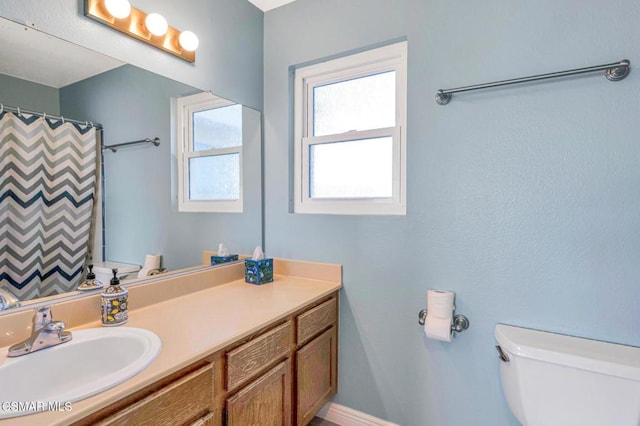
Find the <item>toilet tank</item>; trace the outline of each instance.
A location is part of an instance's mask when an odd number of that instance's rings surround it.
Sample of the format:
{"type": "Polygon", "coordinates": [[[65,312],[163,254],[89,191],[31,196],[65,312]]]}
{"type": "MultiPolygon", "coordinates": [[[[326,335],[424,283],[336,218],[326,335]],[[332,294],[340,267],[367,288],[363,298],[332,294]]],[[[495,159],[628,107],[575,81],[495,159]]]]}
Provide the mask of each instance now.
{"type": "Polygon", "coordinates": [[[495,336],[500,349],[509,361],[502,360],[500,365],[503,393],[513,414],[524,426],[640,426],[640,348],[500,324],[495,327],[495,336]]]}

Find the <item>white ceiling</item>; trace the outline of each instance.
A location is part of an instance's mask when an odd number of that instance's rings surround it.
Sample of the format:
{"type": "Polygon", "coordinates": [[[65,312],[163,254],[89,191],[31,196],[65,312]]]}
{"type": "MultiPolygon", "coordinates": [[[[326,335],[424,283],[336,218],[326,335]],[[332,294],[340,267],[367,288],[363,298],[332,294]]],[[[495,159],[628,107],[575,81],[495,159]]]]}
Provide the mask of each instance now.
{"type": "Polygon", "coordinates": [[[295,1],[296,0],[248,0],[263,11],[266,12],[270,10],[295,1]]]}
{"type": "Polygon", "coordinates": [[[56,88],[60,88],[95,75],[123,65],[123,62],[107,56],[79,46],[9,20],[2,18],[0,22],[0,59],[0,73],[37,83],[56,88]]]}

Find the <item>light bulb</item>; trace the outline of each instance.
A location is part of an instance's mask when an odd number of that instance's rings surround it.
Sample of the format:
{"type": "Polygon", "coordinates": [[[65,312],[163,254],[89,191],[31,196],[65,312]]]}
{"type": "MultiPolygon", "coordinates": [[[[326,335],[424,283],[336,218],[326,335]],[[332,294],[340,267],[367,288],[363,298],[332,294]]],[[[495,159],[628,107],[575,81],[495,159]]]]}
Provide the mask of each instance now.
{"type": "Polygon", "coordinates": [[[196,50],[199,44],[199,40],[197,36],[193,32],[189,31],[182,31],[179,37],[179,42],[181,47],[185,50],[191,52],[196,50]]]}
{"type": "Polygon", "coordinates": [[[131,8],[130,3],[126,0],[105,0],[105,7],[110,14],[114,17],[119,19],[123,19],[128,17],[131,12],[131,8]]]}
{"type": "Polygon", "coordinates": [[[168,24],[166,19],[161,15],[157,13],[150,13],[145,19],[145,25],[148,30],[152,34],[156,36],[161,36],[167,33],[168,28],[168,24]]]}

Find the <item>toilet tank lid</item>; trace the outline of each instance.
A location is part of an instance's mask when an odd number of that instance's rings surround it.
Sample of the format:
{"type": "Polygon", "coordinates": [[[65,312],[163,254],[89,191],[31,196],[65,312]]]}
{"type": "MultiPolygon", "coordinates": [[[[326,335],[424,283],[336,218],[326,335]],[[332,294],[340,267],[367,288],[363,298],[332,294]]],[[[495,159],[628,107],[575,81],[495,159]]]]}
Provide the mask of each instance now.
{"type": "Polygon", "coordinates": [[[636,347],[577,337],[501,324],[497,324],[495,330],[495,336],[501,348],[514,355],[596,372],[640,381],[640,347],[636,347]]]}
{"type": "Polygon", "coordinates": [[[101,273],[106,273],[111,274],[111,269],[117,268],[120,274],[136,272],[140,270],[140,265],[131,264],[118,262],[107,261],[105,262],[95,262],[93,268],[94,272],[101,273]]]}

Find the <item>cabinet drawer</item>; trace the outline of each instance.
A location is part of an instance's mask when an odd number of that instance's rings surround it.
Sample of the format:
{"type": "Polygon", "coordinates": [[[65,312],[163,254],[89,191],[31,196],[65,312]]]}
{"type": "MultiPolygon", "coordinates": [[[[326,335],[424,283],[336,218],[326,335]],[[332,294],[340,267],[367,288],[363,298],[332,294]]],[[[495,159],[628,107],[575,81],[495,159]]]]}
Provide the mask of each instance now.
{"type": "Polygon", "coordinates": [[[181,425],[206,416],[209,411],[213,401],[213,364],[208,364],[183,377],[98,423],[100,425],[134,425],[139,426],[164,424],[181,425]]]}
{"type": "Polygon", "coordinates": [[[269,331],[233,350],[226,354],[227,376],[227,390],[231,391],[239,386],[244,382],[267,368],[274,362],[289,355],[292,348],[292,325],[291,320],[269,331]]]}
{"type": "Polygon", "coordinates": [[[337,298],[333,298],[302,314],[297,317],[297,341],[298,347],[310,339],[336,322],[337,314],[337,298]]]}

